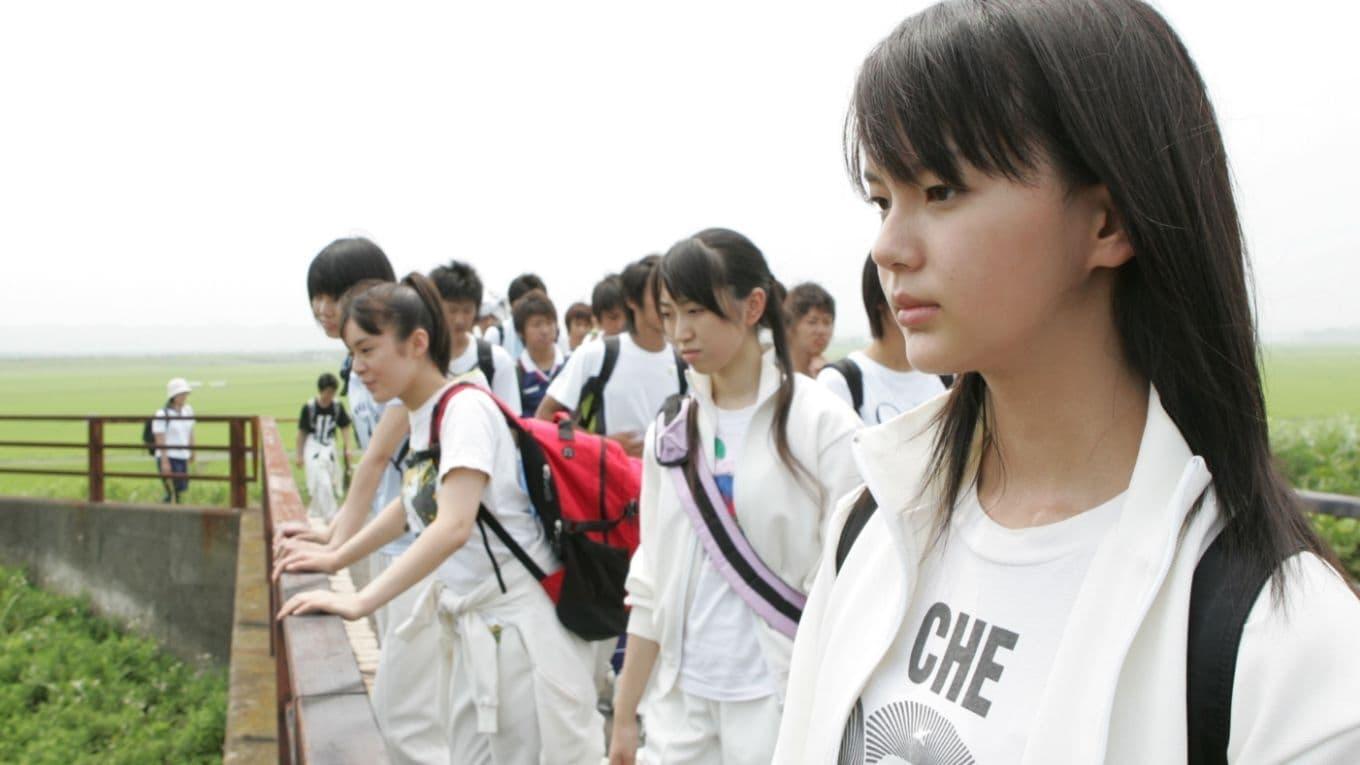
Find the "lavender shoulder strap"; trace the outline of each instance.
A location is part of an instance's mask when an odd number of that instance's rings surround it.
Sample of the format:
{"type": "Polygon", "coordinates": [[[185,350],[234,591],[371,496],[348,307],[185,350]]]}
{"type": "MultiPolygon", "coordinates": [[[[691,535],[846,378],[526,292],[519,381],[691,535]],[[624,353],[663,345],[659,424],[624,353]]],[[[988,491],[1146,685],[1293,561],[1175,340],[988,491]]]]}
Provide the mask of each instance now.
{"type": "Polygon", "coordinates": [[[762,561],[745,536],[735,518],[723,509],[725,504],[702,449],[692,449],[688,437],[688,420],[693,415],[691,398],[685,396],[675,416],[668,418],[664,410],[658,421],[656,447],[658,462],[667,469],[673,479],[678,497],[712,565],[738,596],[774,629],[793,639],[807,596],[786,583],[762,561]],[[692,461],[694,479],[692,483],[684,466],[692,461]]]}

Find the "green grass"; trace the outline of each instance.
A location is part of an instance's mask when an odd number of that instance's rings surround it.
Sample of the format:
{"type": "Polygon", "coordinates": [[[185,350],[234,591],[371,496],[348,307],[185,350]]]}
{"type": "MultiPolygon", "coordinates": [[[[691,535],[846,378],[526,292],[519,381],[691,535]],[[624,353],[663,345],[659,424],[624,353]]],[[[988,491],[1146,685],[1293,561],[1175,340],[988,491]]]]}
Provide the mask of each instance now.
{"type": "Polygon", "coordinates": [[[76,763],[208,763],[221,761],[226,711],[226,679],[223,670],[198,671],[162,652],[152,640],[130,634],[92,614],[87,601],[49,594],[31,586],[19,571],[0,567],[0,762],[38,765],[76,763]]]}
{"type": "MultiPolygon", "coordinates": [[[[279,430],[290,455],[296,438],[295,418],[302,403],[315,393],[315,380],[322,372],[337,372],[343,352],[332,354],[298,354],[290,356],[196,356],[153,358],[100,358],[0,360],[0,414],[86,414],[150,416],[164,401],[165,382],[179,375],[197,384],[189,400],[197,415],[268,415],[280,419],[279,430]]],[[[0,495],[78,497],[86,494],[86,479],[69,477],[0,475],[0,495]]],[[[0,466],[83,470],[88,462],[85,451],[65,449],[21,449],[0,447],[0,466]]],[[[0,440],[84,442],[88,439],[84,423],[37,423],[0,421],[0,440]]],[[[158,501],[163,491],[155,479],[110,479],[105,491],[109,499],[127,501],[158,501]]],[[[154,460],[144,451],[109,450],[104,458],[107,470],[155,471],[154,460]]],[[[226,505],[228,490],[226,483],[193,481],[185,502],[226,505]]],[[[141,443],[141,424],[109,425],[104,436],[107,443],[141,443]]],[[[195,433],[200,444],[227,445],[228,434],[226,423],[199,423],[195,433]]],[[[204,474],[227,475],[226,453],[202,452],[197,469],[204,474]]]]}
{"type": "Polygon", "coordinates": [[[1360,419],[1360,347],[1287,347],[1270,347],[1265,354],[1265,388],[1269,417],[1281,420],[1315,420],[1344,415],[1360,419]]]}

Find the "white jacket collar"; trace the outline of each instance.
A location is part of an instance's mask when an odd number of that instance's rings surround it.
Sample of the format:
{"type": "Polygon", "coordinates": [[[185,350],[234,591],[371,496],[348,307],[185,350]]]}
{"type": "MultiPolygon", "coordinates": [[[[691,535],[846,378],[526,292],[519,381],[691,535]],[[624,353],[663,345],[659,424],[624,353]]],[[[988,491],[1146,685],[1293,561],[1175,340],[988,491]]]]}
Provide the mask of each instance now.
{"type": "MultiPolygon", "coordinates": [[[[1098,550],[1075,601],[1030,734],[1025,763],[1104,761],[1111,713],[1125,658],[1153,602],[1166,586],[1187,591],[1168,595],[1174,600],[1188,598],[1188,582],[1167,583],[1167,574],[1179,549],[1201,549],[1217,520],[1215,512],[1200,513],[1188,527],[1184,520],[1212,478],[1201,458],[1194,456],[1152,388],[1145,427],[1119,522],[1098,550]]],[[[881,532],[892,542],[875,545],[844,571],[846,581],[836,581],[821,626],[828,645],[842,657],[816,670],[817,706],[829,714],[811,717],[807,741],[813,745],[813,762],[822,743],[838,742],[845,717],[870,675],[889,648],[915,586],[919,560],[934,514],[934,498],[921,492],[935,432],[934,418],[943,408],[948,396],[940,396],[886,423],[859,431],[853,449],[862,475],[881,508],[871,530],[881,532]],[[875,572],[869,579],[855,574],[863,571],[875,572]]]]}
{"type": "MultiPolygon", "coordinates": [[[[777,392],[780,382],[780,371],[775,361],[774,351],[770,350],[762,353],[758,386],[755,406],[759,407],[777,392]]],[[[712,396],[712,381],[710,376],[698,372],[691,367],[686,369],[685,374],[689,384],[689,389],[701,406],[701,411],[717,409],[712,396]]]]}

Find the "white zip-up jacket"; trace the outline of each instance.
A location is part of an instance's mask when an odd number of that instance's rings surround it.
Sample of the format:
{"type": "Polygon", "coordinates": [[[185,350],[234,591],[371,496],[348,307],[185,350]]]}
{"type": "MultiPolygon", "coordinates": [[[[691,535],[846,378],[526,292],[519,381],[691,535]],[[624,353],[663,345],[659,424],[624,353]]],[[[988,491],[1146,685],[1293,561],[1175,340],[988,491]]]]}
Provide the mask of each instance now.
{"type": "MultiPolygon", "coordinates": [[[[738,521],[759,558],[786,583],[804,592],[811,586],[823,548],[826,525],[837,500],[860,482],[850,451],[851,436],[862,425],[849,406],[809,378],[797,374],[788,423],[788,439],[792,453],[817,481],[795,480],[776,452],[773,430],[779,374],[770,351],[763,356],[756,406],[735,470],[734,501],[738,521]]],[[[668,693],[678,677],[687,604],[696,569],[705,553],[676,494],[672,478],[657,461],[655,449],[656,427],[654,422],[646,436],[640,507],[641,542],[631,561],[627,584],[627,603],[632,607],[627,632],[658,642],[661,648],[653,678],[652,693],[668,693]]],[[[689,388],[698,406],[699,442],[690,448],[701,451],[715,438],[716,412],[708,376],[688,371],[689,388]]],[[[793,642],[761,621],[759,640],[767,665],[782,692],[793,642]]]]}
{"type": "MultiPolygon", "coordinates": [[[[1078,593],[1020,759],[1023,763],[1182,763],[1186,761],[1186,667],[1188,606],[1194,568],[1222,525],[1211,489],[1200,511],[1181,529],[1196,499],[1209,487],[1211,477],[1202,458],[1194,456],[1153,390],[1138,456],[1119,521],[1098,549],[1078,593]]],[[[939,397],[889,422],[859,432],[854,439],[855,461],[880,507],[865,526],[837,575],[832,554],[824,557],[797,635],[775,763],[835,763],[845,723],[860,693],[897,636],[916,582],[922,550],[929,538],[935,498],[920,493],[934,434],[932,421],[946,399],[939,397]]],[[[1360,763],[1360,601],[1337,573],[1312,553],[1300,553],[1287,561],[1286,606],[1281,610],[1267,585],[1254,603],[1242,634],[1233,689],[1228,758],[1237,763],[1360,763]]],[[[829,524],[828,549],[838,540],[856,493],[843,499],[829,524]]]]}

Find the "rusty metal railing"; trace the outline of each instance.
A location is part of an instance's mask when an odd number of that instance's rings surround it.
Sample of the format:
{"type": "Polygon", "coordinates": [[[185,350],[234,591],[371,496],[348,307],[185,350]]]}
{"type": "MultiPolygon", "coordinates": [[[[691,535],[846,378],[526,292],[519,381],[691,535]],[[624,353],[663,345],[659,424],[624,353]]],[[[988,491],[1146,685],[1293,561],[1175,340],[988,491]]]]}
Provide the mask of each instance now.
{"type": "Polygon", "coordinates": [[[186,479],[208,482],[226,482],[230,484],[230,507],[243,509],[248,503],[248,484],[259,479],[259,439],[257,418],[253,416],[229,416],[157,417],[166,420],[186,419],[205,424],[227,424],[229,444],[158,447],[195,452],[226,452],[228,456],[228,475],[191,473],[109,470],[105,468],[105,453],[110,450],[148,450],[146,443],[110,443],[105,440],[105,426],[111,424],[142,424],[149,418],[132,416],[26,415],[0,415],[0,422],[85,422],[86,441],[0,440],[0,448],[49,449],[82,450],[86,452],[86,468],[81,470],[25,467],[0,467],[0,474],[82,477],[87,478],[89,502],[105,501],[106,478],[186,479]]]}
{"type": "MultiPolygon", "coordinates": [[[[360,671],[340,617],[320,614],[288,617],[272,626],[272,646],[275,660],[278,697],[279,761],[286,764],[347,763],[364,764],[387,762],[386,753],[360,671]]],[[[274,419],[260,418],[262,440],[264,521],[266,544],[266,572],[273,569],[272,541],[275,527],[287,521],[303,521],[307,517],[274,419]]],[[[328,576],[318,573],[285,573],[271,588],[271,615],[294,593],[329,587],[328,576]]]]}

